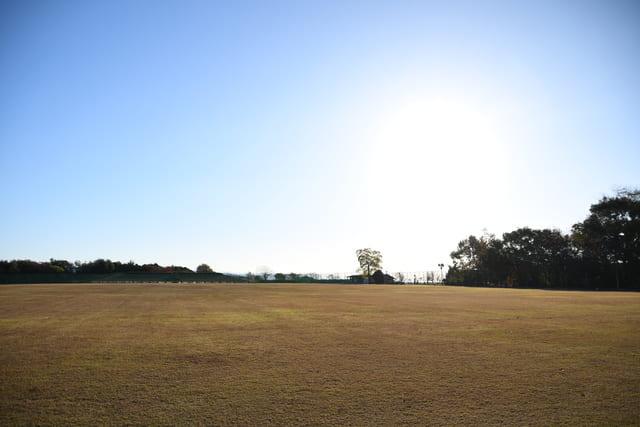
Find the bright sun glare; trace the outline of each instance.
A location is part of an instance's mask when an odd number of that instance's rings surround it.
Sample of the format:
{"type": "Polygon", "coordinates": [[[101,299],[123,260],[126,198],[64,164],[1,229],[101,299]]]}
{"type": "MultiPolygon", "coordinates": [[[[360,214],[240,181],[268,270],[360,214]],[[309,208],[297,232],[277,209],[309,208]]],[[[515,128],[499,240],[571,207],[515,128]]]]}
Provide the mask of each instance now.
{"type": "Polygon", "coordinates": [[[468,99],[450,96],[415,96],[403,100],[382,113],[372,128],[369,175],[376,184],[375,192],[387,196],[414,198],[418,194],[431,194],[443,203],[454,194],[463,192],[472,198],[482,196],[479,192],[487,188],[497,191],[503,183],[504,168],[507,163],[506,142],[506,125],[492,109],[476,105],[468,99]]]}

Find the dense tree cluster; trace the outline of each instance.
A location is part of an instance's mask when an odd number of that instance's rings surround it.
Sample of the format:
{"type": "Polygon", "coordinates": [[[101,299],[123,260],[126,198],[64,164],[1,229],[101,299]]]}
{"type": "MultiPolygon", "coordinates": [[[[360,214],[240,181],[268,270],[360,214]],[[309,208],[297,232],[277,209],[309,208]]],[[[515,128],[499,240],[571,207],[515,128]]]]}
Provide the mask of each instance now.
{"type": "Polygon", "coordinates": [[[199,273],[213,273],[213,271],[211,267],[207,264],[203,264],[205,263],[201,264],[196,268],[196,272],[199,273]]]}
{"type": "Polygon", "coordinates": [[[569,288],[640,288],[640,191],[621,190],[614,197],[605,197],[591,206],[589,216],[582,222],[574,225],[570,234],[564,234],[558,230],[522,228],[503,234],[501,239],[489,234],[478,237],[472,235],[460,242],[456,250],[451,253],[453,263],[445,280],[450,284],[510,286],[518,287],[569,288]]]}
{"type": "Polygon", "coordinates": [[[189,269],[181,266],[161,266],[156,263],[139,265],[131,261],[127,263],[105,259],[98,259],[94,261],[84,262],[77,261],[73,263],[65,260],[56,260],[52,259],[48,262],[39,262],[28,260],[0,261],[0,273],[87,273],[98,274],[121,273],[184,273],[193,272],[189,269]]]}

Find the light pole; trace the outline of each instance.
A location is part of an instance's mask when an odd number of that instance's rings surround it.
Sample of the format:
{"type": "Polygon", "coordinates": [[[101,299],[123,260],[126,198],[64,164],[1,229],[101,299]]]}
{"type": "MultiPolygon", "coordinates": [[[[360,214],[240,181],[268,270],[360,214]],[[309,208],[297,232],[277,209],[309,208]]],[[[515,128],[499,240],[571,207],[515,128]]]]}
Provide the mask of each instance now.
{"type": "Polygon", "coordinates": [[[620,271],[620,264],[624,265],[625,249],[625,242],[624,238],[625,234],[624,232],[620,232],[618,235],[622,243],[622,259],[616,259],[616,284],[618,291],[620,287],[620,277],[619,279],[620,274],[619,269],[620,271]]]}
{"type": "Polygon", "coordinates": [[[441,273],[440,279],[441,283],[444,283],[443,269],[444,265],[443,263],[439,263],[438,265],[440,269],[441,273]]]}

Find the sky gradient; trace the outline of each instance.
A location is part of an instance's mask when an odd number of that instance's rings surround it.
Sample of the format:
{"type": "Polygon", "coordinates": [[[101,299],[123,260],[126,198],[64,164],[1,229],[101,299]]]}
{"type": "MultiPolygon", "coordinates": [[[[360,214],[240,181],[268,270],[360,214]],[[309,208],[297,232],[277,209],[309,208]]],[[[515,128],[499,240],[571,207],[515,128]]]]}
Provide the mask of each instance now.
{"type": "Polygon", "coordinates": [[[497,234],[522,226],[568,229],[586,216],[590,204],[621,186],[640,186],[640,3],[632,1],[432,2],[425,1],[349,2],[5,1],[0,6],[0,179],[4,187],[0,215],[0,258],[91,260],[100,257],[116,260],[195,266],[205,261],[218,271],[245,272],[264,266],[280,272],[348,272],[356,270],[355,250],[366,246],[381,250],[387,271],[435,270],[461,238],[487,230],[497,234]]]}

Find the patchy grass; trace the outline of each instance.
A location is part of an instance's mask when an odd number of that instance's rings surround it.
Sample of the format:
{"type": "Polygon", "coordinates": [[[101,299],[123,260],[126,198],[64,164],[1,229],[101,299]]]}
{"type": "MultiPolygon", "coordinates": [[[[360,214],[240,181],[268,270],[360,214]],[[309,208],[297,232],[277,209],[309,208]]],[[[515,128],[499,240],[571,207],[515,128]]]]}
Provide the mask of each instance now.
{"type": "Polygon", "coordinates": [[[162,285],[48,285],[0,286],[0,424],[359,424],[596,424],[607,425],[640,424],[640,294],[546,291],[406,286],[225,285],[162,285]]]}

